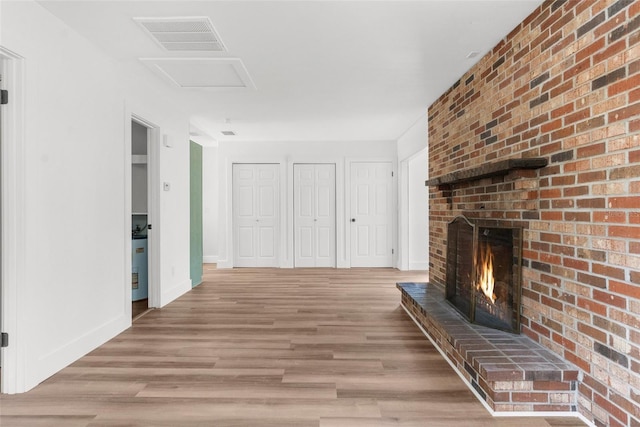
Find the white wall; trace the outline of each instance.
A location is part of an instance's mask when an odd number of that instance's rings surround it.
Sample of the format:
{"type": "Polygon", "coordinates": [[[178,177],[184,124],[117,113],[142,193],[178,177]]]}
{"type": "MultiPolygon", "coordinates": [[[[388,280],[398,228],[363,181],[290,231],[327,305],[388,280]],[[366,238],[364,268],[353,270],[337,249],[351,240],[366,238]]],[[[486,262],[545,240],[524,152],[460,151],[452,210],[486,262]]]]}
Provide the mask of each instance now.
{"type": "Polygon", "coordinates": [[[130,195],[131,112],[156,124],[173,143],[173,148],[159,147],[160,181],[171,182],[171,192],[160,192],[160,212],[154,227],[160,235],[159,303],[163,305],[190,289],[189,270],[189,231],[188,117],[166,103],[170,88],[148,74],[124,75],[118,65],[33,1],[3,2],[0,25],[2,46],[24,57],[26,99],[24,112],[25,158],[23,187],[26,229],[20,231],[26,255],[18,261],[24,266],[21,283],[3,284],[20,290],[16,306],[8,308],[16,313],[20,334],[14,334],[10,360],[20,360],[20,372],[11,384],[4,382],[6,370],[14,367],[3,365],[3,383],[5,393],[27,390],[131,325],[131,251],[130,228],[130,195]]]}
{"type": "MultiPolygon", "coordinates": [[[[218,231],[219,241],[218,268],[229,268],[233,266],[233,257],[231,249],[232,239],[231,204],[231,167],[233,163],[279,163],[281,167],[281,210],[283,214],[281,232],[281,267],[293,267],[293,205],[292,201],[293,191],[292,171],[294,163],[336,163],[336,199],[337,267],[342,268],[349,267],[349,241],[346,233],[349,202],[346,198],[346,188],[348,184],[348,171],[352,161],[391,161],[395,171],[397,160],[396,141],[385,141],[371,142],[351,141],[349,142],[221,142],[219,146],[219,227],[218,231]]],[[[394,229],[394,243],[397,234],[394,229]]]]}
{"type": "Polygon", "coordinates": [[[397,145],[399,164],[399,247],[398,268],[402,270],[428,270],[428,188],[423,184],[428,177],[428,126],[426,111],[398,140],[397,145]]]}
{"type": "Polygon", "coordinates": [[[428,199],[429,195],[428,188],[424,184],[428,177],[428,150],[425,148],[419,152],[408,160],[408,175],[409,181],[408,196],[408,206],[409,222],[408,220],[409,239],[408,243],[409,249],[408,270],[429,270],[428,207],[428,199]]]}
{"type": "Polygon", "coordinates": [[[397,153],[399,161],[405,160],[427,147],[428,141],[428,129],[427,110],[426,107],[424,112],[416,121],[397,141],[397,153]]]}
{"type": "Polygon", "coordinates": [[[203,149],[203,262],[208,263],[218,263],[218,245],[219,235],[218,231],[219,213],[219,202],[218,177],[219,173],[218,156],[218,146],[204,146],[203,149]]]}

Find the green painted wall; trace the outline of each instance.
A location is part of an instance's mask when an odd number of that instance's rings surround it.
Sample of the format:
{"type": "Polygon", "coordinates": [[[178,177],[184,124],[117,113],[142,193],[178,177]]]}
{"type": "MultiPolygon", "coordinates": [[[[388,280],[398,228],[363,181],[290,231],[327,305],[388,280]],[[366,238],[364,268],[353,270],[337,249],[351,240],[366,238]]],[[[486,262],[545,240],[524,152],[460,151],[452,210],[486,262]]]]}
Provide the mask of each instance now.
{"type": "Polygon", "coordinates": [[[202,197],[203,193],[202,188],[202,146],[190,140],[190,278],[194,287],[201,283],[203,271],[202,267],[203,259],[203,210],[202,197]]]}

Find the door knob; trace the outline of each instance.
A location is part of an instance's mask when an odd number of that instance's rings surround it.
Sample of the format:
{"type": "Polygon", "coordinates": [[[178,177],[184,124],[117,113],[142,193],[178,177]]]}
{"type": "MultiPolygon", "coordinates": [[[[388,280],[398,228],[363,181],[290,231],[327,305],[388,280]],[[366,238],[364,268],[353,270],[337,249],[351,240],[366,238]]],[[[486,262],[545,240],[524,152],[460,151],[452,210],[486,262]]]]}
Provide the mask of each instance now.
{"type": "Polygon", "coordinates": [[[351,218],[351,222],[356,222],[356,219],[355,218],[351,218]]]}

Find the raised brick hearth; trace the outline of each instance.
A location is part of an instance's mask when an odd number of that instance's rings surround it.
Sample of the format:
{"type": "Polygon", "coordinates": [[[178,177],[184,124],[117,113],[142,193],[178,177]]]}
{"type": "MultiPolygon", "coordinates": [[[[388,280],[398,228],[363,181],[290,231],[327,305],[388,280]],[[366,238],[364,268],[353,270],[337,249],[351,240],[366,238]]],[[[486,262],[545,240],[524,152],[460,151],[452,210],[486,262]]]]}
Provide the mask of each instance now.
{"type": "Polygon", "coordinates": [[[449,360],[483,400],[496,412],[529,411],[554,411],[569,412],[576,411],[578,369],[528,337],[471,324],[444,300],[443,290],[430,284],[418,283],[397,283],[402,295],[402,304],[427,333],[449,360]]]}
{"type": "Polygon", "coordinates": [[[596,426],[640,427],[640,0],[547,0],[541,5],[429,107],[429,178],[447,178],[451,185],[429,182],[430,281],[440,286],[446,281],[447,224],[460,215],[472,221],[493,221],[503,227],[519,227],[523,230],[520,332],[580,370],[581,379],[576,390],[577,411],[596,426]],[[506,159],[545,158],[549,164],[537,170],[513,170],[495,177],[476,173],[488,164],[502,164],[506,159]],[[475,175],[469,179],[459,171],[472,171],[475,175]]]}

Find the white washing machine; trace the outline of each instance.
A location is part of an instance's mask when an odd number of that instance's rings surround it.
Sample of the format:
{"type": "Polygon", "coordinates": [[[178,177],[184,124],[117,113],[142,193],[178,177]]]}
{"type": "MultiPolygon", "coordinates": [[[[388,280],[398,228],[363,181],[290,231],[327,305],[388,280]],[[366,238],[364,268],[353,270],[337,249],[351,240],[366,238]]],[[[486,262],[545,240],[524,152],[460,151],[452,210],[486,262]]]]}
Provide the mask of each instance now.
{"type": "Polygon", "coordinates": [[[148,241],[146,236],[136,236],[132,241],[132,301],[136,301],[148,298],[148,241]]]}

